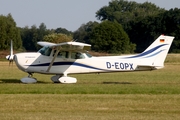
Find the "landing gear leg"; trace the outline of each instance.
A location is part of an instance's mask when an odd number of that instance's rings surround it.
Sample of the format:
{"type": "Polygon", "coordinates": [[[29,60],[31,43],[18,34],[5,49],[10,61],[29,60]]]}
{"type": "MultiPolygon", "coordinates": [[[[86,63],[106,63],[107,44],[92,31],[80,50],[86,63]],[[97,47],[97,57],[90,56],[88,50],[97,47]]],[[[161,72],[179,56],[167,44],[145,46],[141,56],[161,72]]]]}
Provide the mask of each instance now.
{"type": "Polygon", "coordinates": [[[59,78],[63,76],[61,75],[54,75],[56,76],[52,76],[51,79],[54,83],[60,83],[59,78]]]}
{"type": "Polygon", "coordinates": [[[33,77],[33,74],[31,73],[27,73],[29,74],[28,77],[31,78],[33,77]]]}
{"type": "Polygon", "coordinates": [[[37,79],[33,77],[33,73],[27,73],[29,74],[28,77],[36,80],[37,79]]]}

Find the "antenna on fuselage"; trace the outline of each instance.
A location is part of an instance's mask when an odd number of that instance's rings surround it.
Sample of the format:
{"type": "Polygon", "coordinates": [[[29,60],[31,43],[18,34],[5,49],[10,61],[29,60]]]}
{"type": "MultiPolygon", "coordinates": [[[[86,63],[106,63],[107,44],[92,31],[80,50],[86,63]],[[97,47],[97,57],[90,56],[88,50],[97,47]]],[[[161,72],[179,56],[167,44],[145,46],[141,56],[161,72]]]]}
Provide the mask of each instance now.
{"type": "Polygon", "coordinates": [[[79,39],[75,39],[75,41],[73,38],[72,42],[77,42],[78,40],[79,39]]]}

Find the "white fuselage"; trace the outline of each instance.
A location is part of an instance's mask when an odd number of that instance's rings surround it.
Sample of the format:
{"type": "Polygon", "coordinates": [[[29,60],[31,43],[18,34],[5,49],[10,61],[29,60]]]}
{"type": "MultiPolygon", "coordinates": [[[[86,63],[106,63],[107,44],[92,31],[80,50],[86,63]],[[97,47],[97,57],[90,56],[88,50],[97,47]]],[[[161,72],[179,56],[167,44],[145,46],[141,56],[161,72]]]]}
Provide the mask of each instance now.
{"type": "Polygon", "coordinates": [[[20,69],[25,72],[32,73],[54,74],[63,74],[63,75],[79,73],[93,73],[98,72],[96,73],[106,72],[110,72],[127,71],[144,70],[148,69],[146,70],[154,69],[151,67],[138,67],[138,65],[141,61],[137,59],[126,59],[119,57],[121,56],[113,57],[87,57],[85,53],[81,53],[84,57],[81,59],[73,59],[70,57],[66,58],[62,58],[56,57],[56,59],[54,61],[52,66],[48,72],[48,69],[53,58],[53,56],[47,56],[43,55],[40,53],[18,53],[20,54],[16,54],[14,59],[19,69],[20,69]]]}
{"type": "Polygon", "coordinates": [[[82,59],[75,59],[63,58],[65,59],[59,58],[57,57],[54,62],[50,70],[48,71],[47,71],[52,59],[52,57],[48,56],[44,56],[39,53],[20,53],[22,54],[17,54],[15,58],[15,61],[18,67],[23,71],[31,73],[41,73],[58,74],[62,74],[67,73],[65,74],[82,73],[101,72],[120,71],[131,71],[135,70],[137,66],[135,63],[119,60],[120,61],[108,59],[102,59],[95,57],[88,58],[82,59]]]}

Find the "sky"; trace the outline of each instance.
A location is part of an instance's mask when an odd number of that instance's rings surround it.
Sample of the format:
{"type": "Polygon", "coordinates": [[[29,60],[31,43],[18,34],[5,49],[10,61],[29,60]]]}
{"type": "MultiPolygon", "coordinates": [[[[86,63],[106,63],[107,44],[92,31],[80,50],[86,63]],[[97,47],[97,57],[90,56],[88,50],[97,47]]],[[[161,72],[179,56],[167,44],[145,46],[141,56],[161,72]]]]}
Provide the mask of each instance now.
{"type": "MultiPolygon", "coordinates": [[[[96,17],[96,12],[101,8],[104,6],[108,6],[108,3],[112,0],[0,0],[0,15],[8,15],[10,12],[18,27],[22,27],[36,25],[38,28],[41,23],[44,23],[48,29],[64,28],[70,31],[74,31],[78,29],[82,24],[85,24],[90,21],[98,21],[96,17]]],[[[161,8],[166,8],[164,9],[168,10],[175,7],[180,8],[180,0],[127,0],[130,1],[134,1],[138,3],[149,2],[153,3],[161,8]]]]}

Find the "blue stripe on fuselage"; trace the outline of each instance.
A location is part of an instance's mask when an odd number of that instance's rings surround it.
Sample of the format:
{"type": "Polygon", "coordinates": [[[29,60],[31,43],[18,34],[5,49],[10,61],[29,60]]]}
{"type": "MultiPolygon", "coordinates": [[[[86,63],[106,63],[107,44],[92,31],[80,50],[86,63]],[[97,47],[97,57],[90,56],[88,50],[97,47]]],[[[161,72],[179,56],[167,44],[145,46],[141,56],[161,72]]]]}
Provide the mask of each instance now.
{"type": "MultiPolygon", "coordinates": [[[[91,66],[79,63],[75,62],[55,62],[54,61],[53,66],[57,66],[68,65],[72,65],[81,67],[93,69],[98,70],[106,70],[104,69],[103,69],[91,66]]],[[[51,64],[49,63],[44,63],[40,64],[28,65],[30,67],[46,67],[47,65],[47,67],[51,64]]]]}
{"type": "MultiPolygon", "coordinates": [[[[152,58],[152,55],[148,55],[160,48],[166,45],[169,45],[167,44],[162,44],[164,45],[160,45],[153,48],[147,51],[137,55],[129,57],[124,57],[127,58],[131,58],[144,57],[147,55],[151,56],[152,58]]],[[[159,51],[158,53],[160,53],[159,51]]],[[[154,55],[156,55],[155,53],[154,55]]]]}

